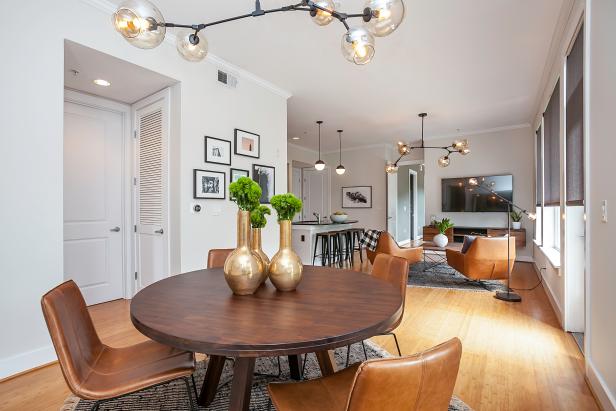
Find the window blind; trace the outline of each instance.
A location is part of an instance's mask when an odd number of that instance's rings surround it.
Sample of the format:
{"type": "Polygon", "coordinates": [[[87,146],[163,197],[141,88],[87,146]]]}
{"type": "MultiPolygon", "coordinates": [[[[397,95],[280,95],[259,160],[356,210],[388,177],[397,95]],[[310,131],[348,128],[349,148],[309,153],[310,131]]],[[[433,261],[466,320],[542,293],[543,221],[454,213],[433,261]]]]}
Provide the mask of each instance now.
{"type": "Polygon", "coordinates": [[[566,62],[566,135],[565,139],[566,161],[565,167],[566,171],[566,205],[584,205],[584,145],[583,124],[584,120],[583,97],[583,26],[579,32],[566,62]]]}
{"type": "Polygon", "coordinates": [[[543,155],[542,150],[543,146],[542,137],[542,127],[540,126],[536,132],[536,205],[541,207],[543,196],[543,155]]]}
{"type": "Polygon", "coordinates": [[[560,146],[559,142],[560,130],[560,80],[558,80],[552,94],[544,114],[544,165],[543,169],[544,177],[544,206],[555,206],[560,205],[560,146]]]}

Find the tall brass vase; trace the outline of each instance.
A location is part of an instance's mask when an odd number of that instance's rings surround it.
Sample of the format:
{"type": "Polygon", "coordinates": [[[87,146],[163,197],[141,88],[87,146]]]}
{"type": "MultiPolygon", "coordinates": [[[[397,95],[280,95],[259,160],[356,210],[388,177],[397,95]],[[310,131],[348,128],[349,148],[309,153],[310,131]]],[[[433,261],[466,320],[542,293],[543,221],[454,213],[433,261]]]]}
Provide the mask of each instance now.
{"type": "Polygon", "coordinates": [[[295,290],[301,280],[302,276],[303,266],[299,257],[291,248],[291,221],[287,220],[283,220],[279,222],[280,228],[280,249],[273,257],[271,261],[269,275],[270,279],[276,288],[280,291],[291,291],[295,290]]]}
{"type": "Polygon", "coordinates": [[[250,247],[250,212],[239,210],[237,216],[237,247],[227,258],[224,265],[224,271],[225,279],[234,294],[241,295],[248,295],[254,293],[261,283],[264,270],[264,265],[262,261],[250,247]]]}
{"type": "Polygon", "coordinates": [[[267,256],[262,249],[262,228],[252,228],[251,249],[258,255],[262,262],[264,267],[262,277],[261,284],[267,280],[269,272],[270,260],[268,256],[267,256]]]}

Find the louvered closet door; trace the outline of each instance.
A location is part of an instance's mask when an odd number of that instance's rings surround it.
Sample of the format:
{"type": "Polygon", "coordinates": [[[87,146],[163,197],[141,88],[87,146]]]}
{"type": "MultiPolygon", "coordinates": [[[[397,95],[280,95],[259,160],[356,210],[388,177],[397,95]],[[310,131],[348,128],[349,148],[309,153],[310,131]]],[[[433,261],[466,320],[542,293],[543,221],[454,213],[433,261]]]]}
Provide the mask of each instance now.
{"type": "Polygon", "coordinates": [[[136,141],[137,162],[136,167],[136,250],[137,290],[167,277],[169,273],[168,216],[168,151],[167,147],[168,135],[168,105],[165,93],[152,96],[135,105],[136,141]]]}

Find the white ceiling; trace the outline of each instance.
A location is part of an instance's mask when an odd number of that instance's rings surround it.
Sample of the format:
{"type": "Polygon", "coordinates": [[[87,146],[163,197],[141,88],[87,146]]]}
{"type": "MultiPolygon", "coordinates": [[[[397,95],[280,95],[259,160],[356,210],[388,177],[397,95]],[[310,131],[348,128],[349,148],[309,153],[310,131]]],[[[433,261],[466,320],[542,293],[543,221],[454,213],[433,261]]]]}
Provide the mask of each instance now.
{"type": "MultiPolygon", "coordinates": [[[[211,52],[293,93],[288,105],[288,134],[302,137],[296,144],[316,149],[316,119],[324,120],[323,150],[337,149],[336,129],[344,128],[343,142],[347,147],[417,139],[420,124],[416,114],[424,110],[430,114],[426,121],[426,137],[456,134],[456,128],[465,133],[529,123],[533,116],[545,64],[563,0],[405,0],[407,14],[402,26],[389,37],[377,38],[376,54],[370,65],[359,67],[348,62],[341,56],[340,43],[345,28],[336,20],[324,28],[313,24],[307,14],[302,12],[278,13],[215,26],[205,30],[211,52]]],[[[183,23],[207,22],[248,12],[254,7],[254,1],[154,0],[168,22],[183,23]]],[[[364,2],[360,0],[341,0],[343,11],[360,12],[364,2]]],[[[279,0],[262,0],[262,7],[269,8],[291,3],[279,0]]],[[[360,24],[359,19],[353,19],[350,26],[360,24]]]]}
{"type": "Polygon", "coordinates": [[[65,44],[65,52],[64,57],[65,71],[64,75],[65,87],[129,104],[133,103],[177,82],[176,80],[98,51],[67,40],[65,44]],[[96,79],[103,79],[112,83],[109,87],[102,87],[92,83],[96,79]],[[71,70],[77,70],[79,74],[75,75],[71,70]]]}

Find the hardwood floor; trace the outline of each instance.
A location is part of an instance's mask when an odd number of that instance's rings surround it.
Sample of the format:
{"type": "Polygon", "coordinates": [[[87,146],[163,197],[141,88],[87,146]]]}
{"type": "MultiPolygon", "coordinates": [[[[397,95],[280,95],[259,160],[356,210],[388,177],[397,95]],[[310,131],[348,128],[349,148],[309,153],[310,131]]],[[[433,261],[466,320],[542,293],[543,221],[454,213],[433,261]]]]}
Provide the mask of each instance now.
{"type": "MultiPolygon", "coordinates": [[[[571,336],[562,331],[541,285],[533,291],[519,291],[523,299],[522,303],[508,303],[494,299],[492,293],[423,288],[407,288],[405,317],[396,331],[403,354],[409,354],[426,349],[455,336],[462,340],[464,350],[455,393],[475,410],[599,410],[584,379],[584,367],[583,358],[571,336]]],[[[69,393],[57,363],[48,366],[0,383],[0,410],[58,410],[69,393]]],[[[102,341],[113,346],[129,345],[146,339],[132,325],[129,318],[129,301],[119,300],[89,307],[102,341]]],[[[517,263],[511,283],[514,288],[530,288],[538,281],[531,263],[517,263]]],[[[373,340],[395,354],[395,345],[392,337],[383,336],[373,340]]],[[[368,273],[369,267],[365,264],[354,268],[368,273]]]]}

